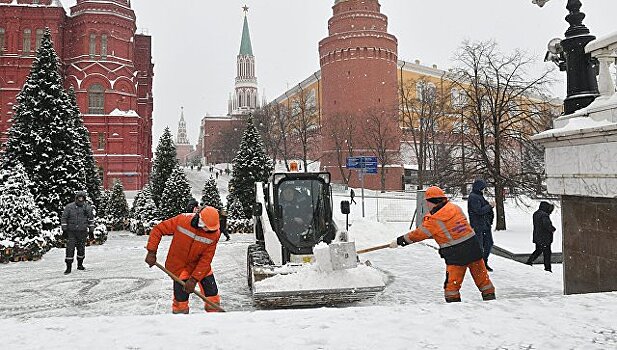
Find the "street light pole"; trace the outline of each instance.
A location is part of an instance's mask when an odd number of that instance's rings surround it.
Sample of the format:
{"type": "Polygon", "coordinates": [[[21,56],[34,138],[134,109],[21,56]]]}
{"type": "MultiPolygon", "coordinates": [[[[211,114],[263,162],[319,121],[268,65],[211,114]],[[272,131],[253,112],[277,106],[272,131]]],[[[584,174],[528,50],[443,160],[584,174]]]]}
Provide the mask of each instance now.
{"type": "MultiPolygon", "coordinates": [[[[565,19],[571,25],[565,33],[565,37],[559,45],[565,59],[565,65],[559,64],[561,70],[566,70],[567,74],[567,96],[564,102],[564,106],[565,114],[570,114],[591,104],[599,94],[595,70],[595,64],[590,55],[585,53],[585,46],[590,42],[596,39],[582,22],[586,15],[579,11],[582,5],[579,0],[568,0],[566,8],[569,12],[565,19]]],[[[541,7],[550,0],[532,0],[532,3],[536,4],[541,7]]]]}

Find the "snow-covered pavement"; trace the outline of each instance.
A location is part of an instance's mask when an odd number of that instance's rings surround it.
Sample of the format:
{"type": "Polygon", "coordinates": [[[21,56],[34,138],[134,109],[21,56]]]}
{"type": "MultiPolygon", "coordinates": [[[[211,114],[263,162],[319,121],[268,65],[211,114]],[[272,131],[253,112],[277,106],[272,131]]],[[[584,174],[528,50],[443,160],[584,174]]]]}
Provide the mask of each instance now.
{"type": "MultiPolygon", "coordinates": [[[[446,304],[443,300],[444,263],[430,242],[394,249],[385,249],[361,255],[362,261],[369,259],[382,273],[388,287],[376,298],[344,307],[278,310],[257,310],[253,305],[246,283],[246,249],[252,241],[251,235],[234,234],[230,242],[220,241],[213,264],[225,314],[206,314],[199,298],[191,297],[191,315],[170,315],[172,283],[163,272],[144,263],[146,237],[115,231],[103,246],[87,247],[86,271],[76,271],[64,277],[64,250],[54,248],[39,261],[0,265],[0,337],[3,349],[173,349],[183,347],[218,349],[552,349],[617,349],[617,292],[569,296],[562,296],[562,266],[553,264],[553,273],[546,273],[540,265],[532,267],[496,256],[491,257],[491,265],[495,270],[490,276],[496,287],[497,301],[483,302],[469,274],[463,284],[462,303],[446,304]]],[[[389,242],[408,229],[409,223],[380,223],[373,217],[362,218],[355,205],[351,217],[350,235],[359,249],[389,242]]],[[[170,239],[164,237],[158,254],[159,260],[164,260],[170,239]]],[[[204,172],[191,177],[199,189],[208,174],[204,172]]],[[[336,196],[335,210],[343,196],[336,196]]],[[[338,213],[339,223],[345,224],[338,213]]]]}

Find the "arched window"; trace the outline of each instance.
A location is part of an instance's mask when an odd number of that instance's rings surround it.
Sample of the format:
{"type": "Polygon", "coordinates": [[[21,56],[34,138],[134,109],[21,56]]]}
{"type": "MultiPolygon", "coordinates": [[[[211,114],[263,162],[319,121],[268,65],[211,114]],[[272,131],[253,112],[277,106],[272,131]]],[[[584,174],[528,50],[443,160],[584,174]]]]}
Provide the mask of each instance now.
{"type": "Polygon", "coordinates": [[[106,59],[107,55],[108,40],[108,36],[105,34],[104,33],[101,37],[101,59],[106,59]]]}
{"type": "Polygon", "coordinates": [[[4,51],[5,41],[5,30],[4,28],[0,28],[0,53],[1,55],[4,51]]]}
{"type": "Polygon", "coordinates": [[[22,50],[23,54],[29,54],[31,51],[31,29],[24,29],[23,34],[23,48],[22,50]]]}
{"type": "Polygon", "coordinates": [[[36,29],[35,48],[36,51],[38,51],[41,45],[44,33],[44,30],[42,29],[36,29]]]}
{"type": "Polygon", "coordinates": [[[96,53],[96,34],[92,33],[89,38],[89,53],[90,57],[94,57],[96,53]]]}
{"type": "Polygon", "coordinates": [[[98,84],[94,84],[89,88],[88,93],[88,107],[89,105],[88,112],[90,114],[104,114],[104,89],[102,85],[98,84]]]}

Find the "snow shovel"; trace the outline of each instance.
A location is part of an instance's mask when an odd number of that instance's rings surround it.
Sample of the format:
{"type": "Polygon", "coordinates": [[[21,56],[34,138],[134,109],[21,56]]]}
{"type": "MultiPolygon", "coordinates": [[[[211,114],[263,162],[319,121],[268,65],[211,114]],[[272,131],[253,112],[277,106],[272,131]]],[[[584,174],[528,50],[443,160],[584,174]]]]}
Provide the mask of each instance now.
{"type": "MultiPolygon", "coordinates": [[[[154,264],[168,275],[175,281],[179,283],[184,287],[186,283],[171,272],[158,262],[154,264]]],[[[207,304],[212,307],[216,309],[220,312],[224,312],[226,311],[219,306],[220,305],[215,304],[210,301],[199,291],[195,290],[194,293],[195,294],[200,298],[207,304]]]]}
{"type": "Polygon", "coordinates": [[[361,254],[373,251],[384,249],[389,247],[389,244],[383,244],[385,245],[381,245],[373,247],[360,250],[357,251],[357,254],[361,254]]]}

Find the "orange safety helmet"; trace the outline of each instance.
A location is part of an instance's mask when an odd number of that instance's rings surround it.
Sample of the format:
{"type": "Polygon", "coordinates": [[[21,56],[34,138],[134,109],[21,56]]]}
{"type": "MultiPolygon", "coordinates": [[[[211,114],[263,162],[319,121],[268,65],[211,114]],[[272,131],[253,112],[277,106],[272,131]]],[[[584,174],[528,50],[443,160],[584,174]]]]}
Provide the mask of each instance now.
{"type": "Polygon", "coordinates": [[[220,226],[219,217],[219,212],[215,207],[207,206],[201,210],[199,214],[200,218],[199,222],[199,226],[203,228],[208,231],[214,231],[218,230],[220,226]]]}
{"type": "Polygon", "coordinates": [[[436,186],[432,186],[428,188],[427,189],[425,193],[425,198],[426,200],[434,198],[447,198],[445,192],[440,188],[436,186]]]}

